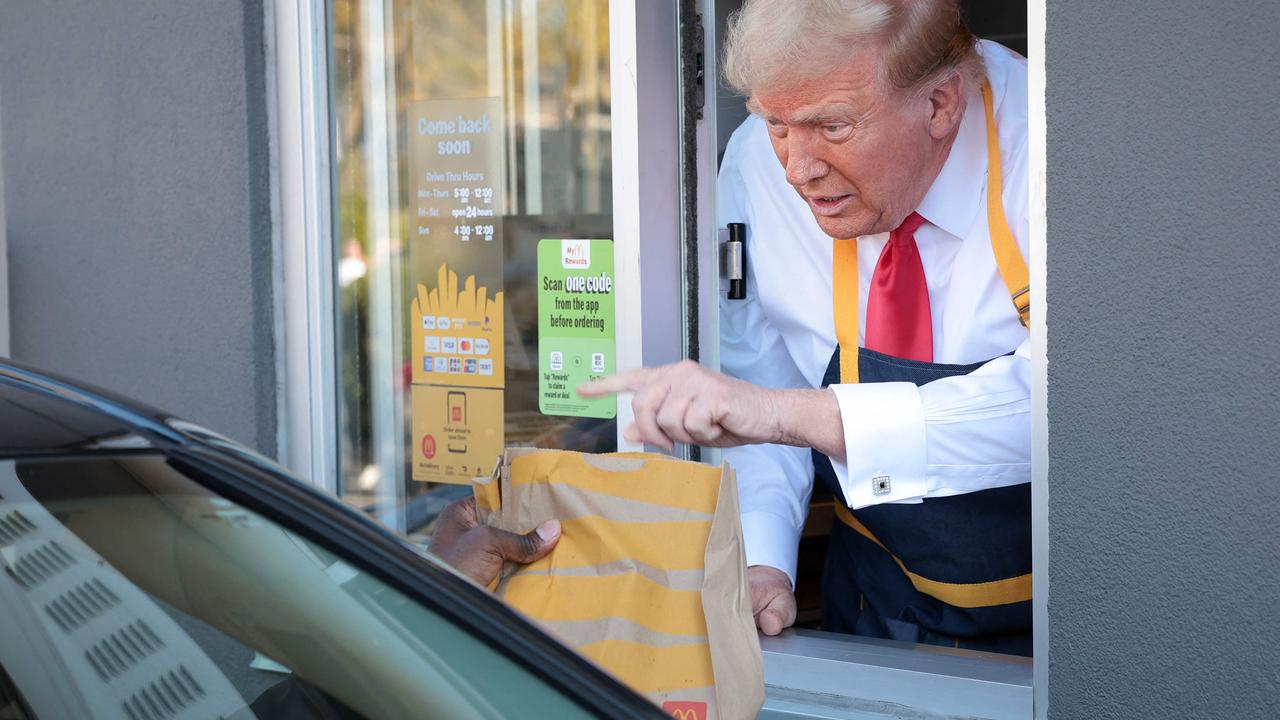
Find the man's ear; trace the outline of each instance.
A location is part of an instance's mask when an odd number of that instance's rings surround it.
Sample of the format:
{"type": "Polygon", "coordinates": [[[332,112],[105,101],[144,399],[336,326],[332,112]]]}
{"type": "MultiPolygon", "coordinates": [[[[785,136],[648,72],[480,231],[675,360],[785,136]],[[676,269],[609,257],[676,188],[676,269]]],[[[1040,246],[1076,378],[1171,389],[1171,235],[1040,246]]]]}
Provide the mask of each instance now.
{"type": "Polygon", "coordinates": [[[963,116],[965,100],[965,81],[962,73],[957,71],[952,73],[932,90],[929,95],[931,114],[929,126],[931,136],[936,140],[941,140],[950,136],[957,128],[963,116]]]}

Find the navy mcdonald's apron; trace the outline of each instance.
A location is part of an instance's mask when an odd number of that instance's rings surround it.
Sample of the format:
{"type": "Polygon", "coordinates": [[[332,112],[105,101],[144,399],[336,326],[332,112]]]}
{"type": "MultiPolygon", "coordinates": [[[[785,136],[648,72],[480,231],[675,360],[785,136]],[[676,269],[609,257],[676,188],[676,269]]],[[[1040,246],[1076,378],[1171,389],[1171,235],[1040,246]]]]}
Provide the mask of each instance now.
{"type": "MultiPolygon", "coordinates": [[[[822,582],[824,630],[874,637],[1026,655],[1031,655],[1031,564],[1030,485],[1026,483],[947,497],[927,498],[919,503],[885,503],[851,511],[828,457],[814,450],[815,475],[834,495],[836,511],[822,582]]],[[[984,364],[952,365],[897,358],[858,347],[857,240],[834,240],[834,305],[838,346],[824,375],[823,384],[867,382],[911,382],[919,385],[946,377],[968,374],[984,364]]],[[[1001,168],[990,86],[984,83],[982,91],[986,115],[988,156],[988,221],[996,263],[1024,327],[1029,321],[1030,301],[1026,264],[1006,223],[1001,196],[1001,168]]]]}
{"type": "MultiPolygon", "coordinates": [[[[850,511],[828,457],[814,451],[816,476],[834,495],[838,521],[833,524],[822,584],[824,630],[881,638],[1029,655],[1031,651],[1031,581],[1030,487],[1028,483],[906,504],[888,503],[850,511]]],[[[973,371],[982,365],[945,365],[897,358],[862,349],[858,357],[862,382],[908,381],[917,384],[973,371]]],[[[824,379],[824,386],[839,381],[840,351],[837,347],[824,379]]]]}

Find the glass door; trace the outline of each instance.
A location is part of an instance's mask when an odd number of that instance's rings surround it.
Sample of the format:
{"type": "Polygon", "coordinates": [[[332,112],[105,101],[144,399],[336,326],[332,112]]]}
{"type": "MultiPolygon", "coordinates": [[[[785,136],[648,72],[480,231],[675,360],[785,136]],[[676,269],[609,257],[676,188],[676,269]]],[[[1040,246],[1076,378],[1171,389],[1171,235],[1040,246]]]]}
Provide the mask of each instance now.
{"type": "Polygon", "coordinates": [[[630,367],[680,357],[677,149],[674,17],[663,5],[601,0],[329,0],[328,25],[336,431],[336,490],[341,497],[409,534],[423,532],[444,503],[466,494],[472,477],[488,474],[506,446],[539,446],[603,452],[618,450],[619,406],[613,401],[587,403],[572,390],[579,382],[630,367]],[[645,196],[651,219],[638,212],[645,196]]]}

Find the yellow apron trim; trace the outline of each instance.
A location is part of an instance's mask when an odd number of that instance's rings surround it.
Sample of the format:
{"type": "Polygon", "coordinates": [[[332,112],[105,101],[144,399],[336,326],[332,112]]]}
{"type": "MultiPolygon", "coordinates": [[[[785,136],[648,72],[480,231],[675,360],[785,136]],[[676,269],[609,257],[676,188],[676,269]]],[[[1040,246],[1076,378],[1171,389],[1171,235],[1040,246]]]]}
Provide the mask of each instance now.
{"type": "Polygon", "coordinates": [[[834,295],[834,312],[837,340],[841,349],[840,362],[840,382],[853,384],[858,382],[858,339],[859,313],[857,239],[850,239],[838,239],[834,241],[834,266],[833,279],[835,290],[834,295]]]}
{"type": "MultiPolygon", "coordinates": [[[[1002,200],[1002,170],[990,85],[984,81],[982,89],[986,122],[988,161],[987,208],[989,231],[997,267],[1024,327],[1029,327],[1030,301],[1028,268],[1007,223],[1002,200]]],[[[840,348],[840,383],[847,384],[858,383],[859,324],[860,318],[858,287],[858,238],[833,240],[833,304],[837,342],[840,348]]]]}
{"type": "Polygon", "coordinates": [[[996,581],[977,583],[949,583],[929,579],[908,570],[902,561],[890,551],[842,504],[835,503],[835,515],[846,525],[877,545],[890,556],[908,578],[916,590],[955,607],[976,608],[1002,605],[1032,600],[1032,574],[1027,574],[996,581]]]}
{"type": "Polygon", "coordinates": [[[987,202],[989,231],[997,267],[1009,293],[1023,325],[1029,328],[1031,298],[1030,297],[1028,268],[1008,225],[1002,202],[1003,177],[996,125],[994,119],[992,92],[989,83],[983,82],[982,91],[986,120],[988,161],[987,202]]]}

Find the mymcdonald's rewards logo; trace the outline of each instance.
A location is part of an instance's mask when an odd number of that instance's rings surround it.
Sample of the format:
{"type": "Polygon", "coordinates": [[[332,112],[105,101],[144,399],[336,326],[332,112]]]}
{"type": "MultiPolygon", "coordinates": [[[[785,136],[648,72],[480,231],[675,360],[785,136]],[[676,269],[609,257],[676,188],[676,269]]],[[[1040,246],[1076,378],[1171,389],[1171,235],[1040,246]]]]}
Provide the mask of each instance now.
{"type": "Polygon", "coordinates": [[[707,703],[703,702],[673,701],[667,701],[661,706],[663,711],[669,713],[677,720],[707,720],[707,703]]]}
{"type": "Polygon", "coordinates": [[[570,240],[566,239],[561,241],[562,265],[563,269],[582,269],[589,268],[591,264],[591,243],[587,240],[570,240]]]}

